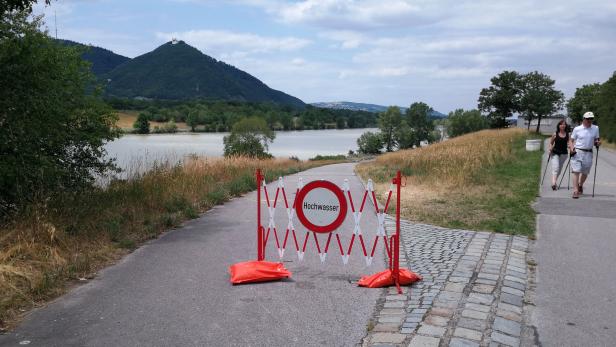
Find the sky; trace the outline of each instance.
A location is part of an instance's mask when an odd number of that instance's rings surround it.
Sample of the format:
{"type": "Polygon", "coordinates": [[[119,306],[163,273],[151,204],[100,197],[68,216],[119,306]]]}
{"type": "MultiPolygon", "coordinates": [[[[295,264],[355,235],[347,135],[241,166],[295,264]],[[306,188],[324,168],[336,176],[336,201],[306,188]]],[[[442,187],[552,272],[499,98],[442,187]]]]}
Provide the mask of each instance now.
{"type": "Polygon", "coordinates": [[[101,0],[52,0],[52,5],[37,4],[33,12],[45,15],[46,26],[52,36],[57,32],[58,37],[105,48],[132,58],[146,53],[174,38],[181,39],[208,55],[250,73],[271,87],[297,97],[308,103],[317,102],[345,101],[404,106],[421,100],[444,114],[458,108],[475,109],[480,90],[489,86],[492,77],[505,70],[514,70],[524,73],[538,70],[556,80],[556,88],[564,92],[567,98],[573,96],[576,88],[586,84],[606,81],[616,70],[616,0],[587,0],[579,1],[557,0],[532,1],[466,0],[291,0],[169,0],[165,1],[101,0]]]}

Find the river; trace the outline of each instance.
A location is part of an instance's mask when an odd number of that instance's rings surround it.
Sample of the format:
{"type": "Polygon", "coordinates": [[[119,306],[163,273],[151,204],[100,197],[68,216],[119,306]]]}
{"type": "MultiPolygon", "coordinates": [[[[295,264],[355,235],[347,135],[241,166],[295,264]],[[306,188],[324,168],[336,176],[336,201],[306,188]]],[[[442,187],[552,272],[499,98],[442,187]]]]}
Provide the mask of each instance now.
{"type": "MultiPolygon", "coordinates": [[[[174,134],[126,135],[105,145],[109,157],[115,158],[119,167],[126,171],[142,171],[148,168],[154,161],[168,161],[175,162],[181,160],[184,156],[193,154],[198,156],[219,157],[223,155],[223,137],[229,133],[178,133],[174,134]]],[[[319,154],[326,155],[348,154],[349,150],[357,151],[357,140],[365,131],[377,131],[377,129],[344,129],[342,130],[321,130],[287,131],[276,132],[276,138],[269,148],[269,152],[276,157],[286,158],[292,156],[305,160],[313,157],[319,154]]]]}

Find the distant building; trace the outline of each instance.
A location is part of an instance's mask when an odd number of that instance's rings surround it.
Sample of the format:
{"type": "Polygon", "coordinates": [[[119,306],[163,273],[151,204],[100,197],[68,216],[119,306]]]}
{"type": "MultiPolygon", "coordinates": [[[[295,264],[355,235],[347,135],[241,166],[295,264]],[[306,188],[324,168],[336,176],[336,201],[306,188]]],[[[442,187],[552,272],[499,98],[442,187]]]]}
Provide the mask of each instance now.
{"type": "MultiPolygon", "coordinates": [[[[546,116],[541,118],[540,131],[541,133],[546,135],[554,133],[556,130],[556,126],[561,119],[565,118],[567,122],[570,126],[576,126],[572,122],[570,118],[563,115],[555,115],[553,116],[546,116]]],[[[524,117],[520,116],[517,121],[517,127],[527,129],[528,127],[528,121],[524,117]]],[[[536,128],[538,120],[537,119],[533,119],[530,124],[530,130],[534,131],[536,128]]]]}

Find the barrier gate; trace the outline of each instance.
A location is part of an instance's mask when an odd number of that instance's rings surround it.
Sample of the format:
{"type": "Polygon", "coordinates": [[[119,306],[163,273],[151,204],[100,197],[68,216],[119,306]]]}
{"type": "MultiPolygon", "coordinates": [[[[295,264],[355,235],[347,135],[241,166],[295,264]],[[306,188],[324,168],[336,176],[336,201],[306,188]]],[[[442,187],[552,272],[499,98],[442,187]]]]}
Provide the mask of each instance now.
{"type": "Polygon", "coordinates": [[[370,267],[378,242],[382,239],[388,259],[388,269],[399,292],[401,294],[399,257],[400,247],[400,203],[401,175],[399,170],[391,182],[384,209],[379,209],[372,181],[369,180],[362,197],[358,210],[350,190],[348,179],[345,179],[342,189],[332,182],[321,180],[311,181],[305,185],[300,177],[292,205],[288,201],[283,179],[279,177],[275,192],[272,200],[262,173],[260,169],[256,170],[257,192],[257,249],[258,261],[264,261],[268,242],[274,242],[280,259],[282,259],[291,236],[299,261],[302,261],[307,248],[311,232],[321,261],[324,264],[335,234],[336,239],[333,247],[337,249],[341,256],[343,264],[347,264],[354,247],[359,248],[365,259],[366,265],[370,267]],[[373,240],[365,240],[360,224],[367,199],[371,199],[377,216],[378,226],[373,240]],[[384,227],[385,214],[389,207],[395,186],[396,193],[396,232],[388,238],[384,227]],[[354,228],[349,244],[344,248],[339,234],[334,232],[345,220],[348,209],[353,214],[354,228]],[[280,198],[286,209],[288,221],[284,235],[280,234],[275,221],[275,211],[280,198]],[[262,193],[265,199],[269,217],[267,227],[262,224],[261,215],[262,193]],[[299,238],[294,225],[295,216],[309,230],[299,238]],[[328,233],[327,241],[324,245],[318,242],[317,233],[328,233]]]}

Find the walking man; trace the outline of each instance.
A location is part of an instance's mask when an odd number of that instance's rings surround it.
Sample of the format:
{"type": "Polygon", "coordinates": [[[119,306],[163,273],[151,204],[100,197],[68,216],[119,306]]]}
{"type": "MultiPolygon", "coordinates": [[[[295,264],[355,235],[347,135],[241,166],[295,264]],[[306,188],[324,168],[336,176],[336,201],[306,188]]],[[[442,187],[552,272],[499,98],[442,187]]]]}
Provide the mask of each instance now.
{"type": "Polygon", "coordinates": [[[600,146],[601,142],[599,135],[599,127],[593,124],[594,116],[593,112],[586,112],[583,116],[583,120],[581,125],[575,127],[571,135],[569,144],[571,156],[570,163],[573,176],[573,188],[574,186],[573,198],[576,199],[583,193],[583,185],[592,167],[593,153],[593,146],[600,146]]]}

